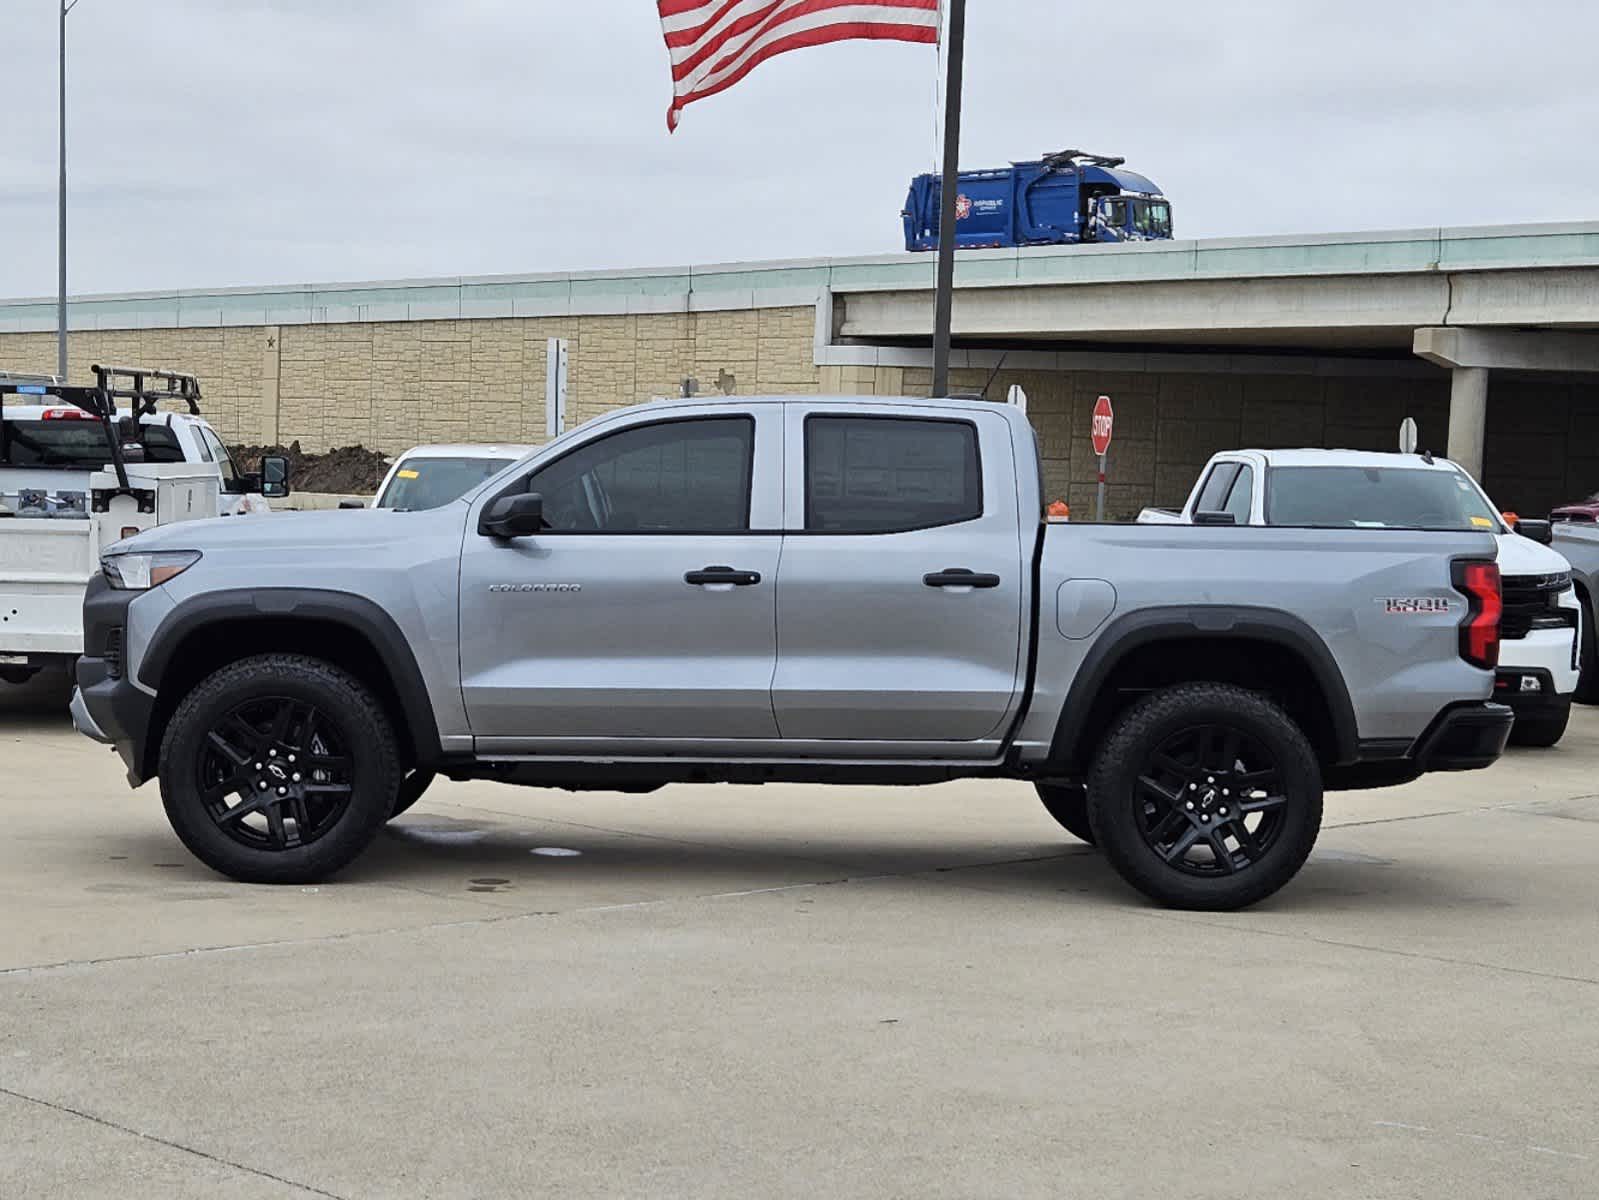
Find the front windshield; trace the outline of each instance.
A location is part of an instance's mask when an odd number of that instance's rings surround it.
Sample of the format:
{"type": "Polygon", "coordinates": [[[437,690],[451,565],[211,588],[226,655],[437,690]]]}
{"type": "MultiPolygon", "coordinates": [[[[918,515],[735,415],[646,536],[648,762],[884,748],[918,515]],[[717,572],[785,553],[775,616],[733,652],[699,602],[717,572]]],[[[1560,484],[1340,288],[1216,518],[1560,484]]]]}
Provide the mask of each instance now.
{"type": "Polygon", "coordinates": [[[1314,467],[1273,467],[1267,475],[1266,518],[1270,525],[1321,528],[1396,528],[1430,530],[1501,532],[1502,521],[1469,478],[1457,470],[1434,468],[1318,466],[1314,467]]]}
{"type": "Polygon", "coordinates": [[[1133,225],[1135,232],[1152,237],[1169,237],[1172,229],[1170,204],[1164,201],[1134,201],[1133,206],[1133,225]]]}
{"type": "Polygon", "coordinates": [[[511,460],[494,457],[428,457],[418,456],[404,459],[377,501],[374,507],[410,511],[438,508],[459,498],[478,484],[503,470],[511,460]]]}

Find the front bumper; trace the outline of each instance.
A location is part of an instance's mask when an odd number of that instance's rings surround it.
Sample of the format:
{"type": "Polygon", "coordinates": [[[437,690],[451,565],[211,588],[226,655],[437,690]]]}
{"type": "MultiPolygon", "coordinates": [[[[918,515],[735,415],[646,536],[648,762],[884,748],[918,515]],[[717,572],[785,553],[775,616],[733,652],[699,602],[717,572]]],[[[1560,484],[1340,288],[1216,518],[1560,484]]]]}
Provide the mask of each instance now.
{"type": "Polygon", "coordinates": [[[1535,692],[1525,693],[1530,696],[1569,697],[1576,689],[1579,677],[1580,613],[1573,608],[1568,612],[1573,624],[1561,628],[1535,628],[1520,638],[1506,638],[1501,644],[1498,670],[1496,674],[1494,700],[1516,707],[1522,678],[1531,677],[1540,680],[1542,686],[1535,692]]]}
{"type": "Polygon", "coordinates": [[[83,608],[85,649],[76,666],[76,683],[71,708],[75,728],[84,735],[115,748],[127,767],[129,781],[134,787],[145,781],[145,751],[156,698],[138,688],[125,676],[123,657],[129,605],[142,593],[111,589],[99,575],[89,585],[83,608]]]}
{"type": "Polygon", "coordinates": [[[95,741],[109,745],[113,744],[113,739],[100,728],[88,710],[81,689],[75,686],[69,708],[75,731],[95,741]]]}

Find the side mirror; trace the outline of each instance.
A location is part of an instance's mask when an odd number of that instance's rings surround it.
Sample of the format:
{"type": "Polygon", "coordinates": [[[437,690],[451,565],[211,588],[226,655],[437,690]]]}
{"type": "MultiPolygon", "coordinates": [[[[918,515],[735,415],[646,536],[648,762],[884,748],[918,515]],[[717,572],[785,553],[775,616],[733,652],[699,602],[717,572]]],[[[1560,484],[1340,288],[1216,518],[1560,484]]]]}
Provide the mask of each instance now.
{"type": "Polygon", "coordinates": [[[535,535],[545,527],[542,512],[542,496],[537,492],[502,497],[489,505],[480,520],[479,531],[481,535],[507,539],[535,535]]]}
{"type": "Polygon", "coordinates": [[[291,493],[289,481],[290,471],[288,459],[280,455],[270,455],[262,457],[260,470],[261,484],[260,491],[263,496],[269,498],[287,498],[291,493]]]}
{"type": "Polygon", "coordinates": [[[1550,545],[1553,539],[1553,531],[1551,522],[1547,520],[1523,519],[1514,522],[1513,529],[1517,533],[1541,544],[1550,545]]]}
{"type": "Polygon", "coordinates": [[[339,500],[338,507],[341,510],[365,510],[368,504],[363,500],[357,498],[347,497],[339,500]]]}
{"type": "Polygon", "coordinates": [[[1191,522],[1196,525],[1215,526],[1232,526],[1237,524],[1236,516],[1232,512],[1207,510],[1195,511],[1191,522]]]}

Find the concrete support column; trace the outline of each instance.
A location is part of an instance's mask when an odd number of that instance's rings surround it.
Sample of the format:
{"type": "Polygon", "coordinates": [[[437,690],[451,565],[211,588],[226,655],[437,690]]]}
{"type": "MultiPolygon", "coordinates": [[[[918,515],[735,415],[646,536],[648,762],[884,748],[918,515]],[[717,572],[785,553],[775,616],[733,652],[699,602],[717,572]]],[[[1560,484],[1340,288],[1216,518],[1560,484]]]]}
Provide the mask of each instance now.
{"type": "Polygon", "coordinates": [[[1457,367],[1452,370],[1451,394],[1447,442],[1447,455],[1480,482],[1482,477],[1488,395],[1489,369],[1482,367],[1457,367]]]}

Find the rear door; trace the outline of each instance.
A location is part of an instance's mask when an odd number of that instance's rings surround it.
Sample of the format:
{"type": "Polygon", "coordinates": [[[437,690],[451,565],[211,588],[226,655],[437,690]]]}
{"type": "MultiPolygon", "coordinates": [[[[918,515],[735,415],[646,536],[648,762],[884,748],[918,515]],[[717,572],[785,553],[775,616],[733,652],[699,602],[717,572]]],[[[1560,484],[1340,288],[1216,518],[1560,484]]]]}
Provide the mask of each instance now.
{"type": "Polygon", "coordinates": [[[867,416],[817,403],[790,401],[787,422],[787,535],[778,582],[778,654],[772,705],[784,740],[854,744],[837,753],[891,753],[908,743],[937,744],[956,754],[1001,731],[1020,677],[1022,608],[1030,582],[1023,573],[1030,549],[1022,548],[1010,428],[998,412],[907,404],[867,416]]]}
{"type": "Polygon", "coordinates": [[[778,734],[769,696],[775,657],[775,593],[782,538],[782,406],[756,403],[682,406],[640,423],[635,416],[608,421],[531,464],[522,486],[543,496],[547,531],[510,542],[477,533],[481,509],[508,489],[501,485],[475,498],[466,529],[460,580],[461,670],[464,701],[480,752],[591,750],[598,744],[642,754],[652,742],[771,740],[778,734]]]}

